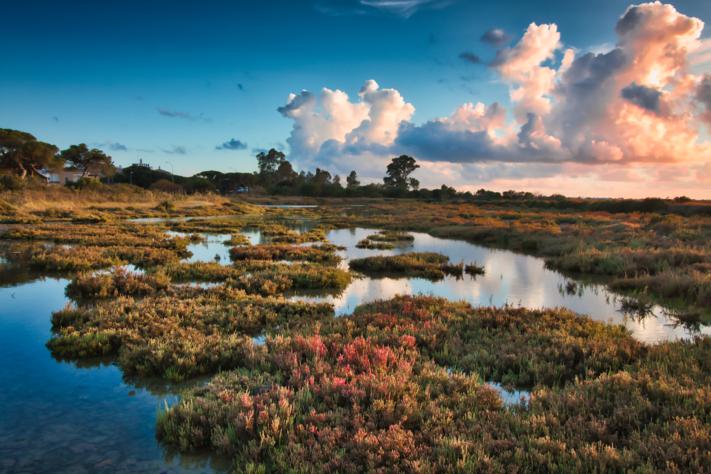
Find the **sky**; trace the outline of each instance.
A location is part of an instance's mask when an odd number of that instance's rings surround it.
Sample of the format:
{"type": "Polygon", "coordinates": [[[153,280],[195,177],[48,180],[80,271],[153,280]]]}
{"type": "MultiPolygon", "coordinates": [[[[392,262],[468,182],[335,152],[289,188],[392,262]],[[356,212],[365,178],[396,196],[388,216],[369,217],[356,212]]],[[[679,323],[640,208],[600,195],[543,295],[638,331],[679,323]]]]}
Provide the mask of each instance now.
{"type": "Polygon", "coordinates": [[[299,171],[322,167],[342,176],[355,169],[364,181],[379,181],[390,158],[404,153],[414,156],[422,167],[414,174],[426,188],[447,184],[462,190],[513,189],[552,194],[619,197],[672,196],[711,197],[711,31],[703,25],[711,21],[711,0],[637,4],[614,0],[553,1],[387,0],[39,2],[31,0],[4,4],[0,43],[0,127],[26,131],[61,148],[80,142],[106,150],[122,167],[141,160],[185,176],[204,170],[253,171],[256,167],[255,153],[272,147],[283,150],[299,171]]]}

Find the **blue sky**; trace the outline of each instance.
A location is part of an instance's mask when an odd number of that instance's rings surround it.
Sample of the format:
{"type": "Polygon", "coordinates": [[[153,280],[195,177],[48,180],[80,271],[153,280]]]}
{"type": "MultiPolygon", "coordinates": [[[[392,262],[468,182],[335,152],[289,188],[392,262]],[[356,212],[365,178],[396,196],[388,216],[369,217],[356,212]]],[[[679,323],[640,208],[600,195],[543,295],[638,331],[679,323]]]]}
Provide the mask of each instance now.
{"type": "MultiPolygon", "coordinates": [[[[176,172],[190,174],[204,169],[253,170],[253,149],[285,145],[293,123],[277,112],[292,91],[338,88],[354,97],[366,79],[374,79],[383,87],[393,87],[417,108],[412,121],[418,124],[449,113],[466,101],[509,104],[508,91],[486,65],[469,63],[458,56],[469,51],[488,64],[497,50],[479,39],[491,27],[503,28],[515,42],[531,22],[557,24],[565,46],[584,50],[609,47],[615,42],[614,25],[629,3],[617,0],[532,2],[528,1],[432,1],[404,13],[355,1],[306,0],[302,1],[38,2],[5,2],[0,37],[4,55],[0,63],[0,127],[25,130],[61,147],[80,142],[106,147],[118,164],[127,165],[140,157],[157,166],[172,162],[176,172]],[[235,150],[216,150],[217,146],[233,138],[248,145],[235,150]]],[[[707,22],[711,19],[711,1],[675,1],[677,10],[707,22]]]]}

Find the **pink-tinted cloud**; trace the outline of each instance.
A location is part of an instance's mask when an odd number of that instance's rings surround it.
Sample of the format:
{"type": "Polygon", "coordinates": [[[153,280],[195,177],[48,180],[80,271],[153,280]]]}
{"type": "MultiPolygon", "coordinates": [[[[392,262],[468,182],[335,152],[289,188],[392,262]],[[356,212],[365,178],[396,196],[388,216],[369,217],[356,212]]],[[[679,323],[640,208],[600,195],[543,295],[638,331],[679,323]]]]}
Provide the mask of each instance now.
{"type": "Polygon", "coordinates": [[[702,130],[711,123],[711,76],[692,72],[692,62],[696,63],[711,51],[711,43],[700,40],[704,22],[679,12],[671,5],[656,2],[630,6],[614,26],[618,43],[608,51],[583,53],[565,47],[556,24],[530,24],[519,40],[498,53],[492,67],[508,89],[511,106],[510,119],[502,104],[465,103],[448,116],[418,124],[410,122],[414,109],[396,89],[380,89],[375,81],[367,81],[353,103],[344,92],[324,89],[318,97],[306,92],[291,96],[280,112],[295,122],[289,141],[292,156],[303,164],[317,163],[376,169],[394,153],[409,153],[425,163],[422,169],[429,170],[428,178],[452,179],[452,173],[459,173],[458,185],[468,185],[466,178],[480,183],[484,177],[491,182],[529,184],[567,176],[586,190],[587,183],[613,179],[614,175],[658,184],[668,175],[667,182],[684,182],[692,191],[707,181],[711,158],[711,144],[702,130]]]}

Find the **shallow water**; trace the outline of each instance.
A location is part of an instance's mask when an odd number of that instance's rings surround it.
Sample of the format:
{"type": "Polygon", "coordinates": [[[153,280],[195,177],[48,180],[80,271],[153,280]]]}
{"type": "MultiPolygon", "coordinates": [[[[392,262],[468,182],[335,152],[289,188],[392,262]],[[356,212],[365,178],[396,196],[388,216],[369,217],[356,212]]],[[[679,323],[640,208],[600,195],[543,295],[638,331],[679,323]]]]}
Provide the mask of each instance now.
{"type": "MultiPolygon", "coordinates": [[[[375,229],[354,228],[333,230],[328,233],[329,241],[347,249],[339,253],[344,259],[340,264],[346,269],[350,259],[376,255],[392,255],[410,252],[437,252],[447,255],[453,263],[475,263],[485,268],[485,274],[474,277],[467,275],[460,279],[451,276],[435,282],[420,278],[365,278],[354,280],[339,296],[295,297],[312,301],[326,301],[334,304],[337,315],[350,314],[359,304],[406,294],[424,294],[466,301],[476,306],[499,306],[509,305],[529,308],[562,307],[599,321],[616,323],[625,325],[637,339],[648,343],[692,337],[696,333],[688,328],[677,324],[666,314],[661,306],[653,306],[651,315],[640,319],[624,313],[620,310],[621,297],[599,284],[583,284],[545,267],[543,259],[509,251],[492,249],[462,241],[438,238],[422,233],[411,233],[415,239],[412,245],[389,250],[357,249],[357,242],[374,233],[375,229]],[[567,292],[566,288],[570,282],[575,283],[574,292],[567,292]]],[[[711,334],[711,327],[701,327],[702,334],[711,334]]]]}
{"type": "MultiPolygon", "coordinates": [[[[229,247],[224,243],[231,238],[231,234],[212,234],[198,233],[204,240],[200,242],[188,244],[187,250],[191,252],[192,256],[186,259],[187,262],[217,262],[223,265],[227,265],[231,263],[229,253],[229,247]]],[[[190,234],[170,232],[171,235],[176,235],[185,236],[190,234]]]]}
{"type": "Polygon", "coordinates": [[[505,389],[502,385],[494,382],[488,382],[488,384],[498,392],[505,406],[509,406],[522,405],[527,403],[530,399],[531,395],[531,391],[521,390],[509,390],[505,389]]]}
{"type": "Polygon", "coordinates": [[[64,290],[68,280],[47,278],[0,289],[0,362],[0,439],[0,472],[185,472],[226,471],[229,466],[225,460],[210,461],[206,456],[178,456],[169,454],[155,439],[155,418],[160,407],[177,399],[177,390],[164,387],[139,387],[123,381],[121,372],[117,366],[98,364],[81,368],[72,363],[59,362],[52,357],[45,345],[50,336],[50,312],[63,308],[66,302],[64,290]]]}
{"type": "MultiPolygon", "coordinates": [[[[638,340],[649,343],[693,337],[697,334],[711,334],[711,326],[702,326],[698,331],[679,324],[659,305],[652,306],[650,314],[643,318],[621,311],[622,296],[607,290],[604,285],[579,281],[547,268],[541,258],[481,246],[458,240],[437,238],[425,233],[410,232],[415,242],[390,250],[358,249],[355,244],[369,235],[376,233],[378,229],[352,228],[331,230],[327,234],[329,242],[346,248],[338,253],[342,256],[341,267],[347,269],[349,260],[376,255],[393,255],[411,252],[437,252],[448,256],[453,263],[474,263],[485,268],[484,275],[456,277],[450,276],[436,282],[421,278],[373,278],[367,277],[356,279],[341,293],[336,295],[314,292],[291,297],[300,300],[332,303],[337,315],[349,315],[358,305],[399,295],[416,294],[436,296],[458,301],[463,300],[475,306],[502,306],[506,305],[536,309],[543,308],[562,307],[603,322],[621,324],[628,328],[638,340]]],[[[215,261],[215,256],[219,254],[221,264],[230,264],[229,248],[225,243],[230,234],[201,234],[207,240],[187,247],[194,255],[185,261],[215,261]]],[[[270,241],[255,229],[242,231],[253,246],[270,241]]],[[[311,227],[304,225],[293,229],[303,232],[311,227]]],[[[170,231],[171,235],[190,235],[170,231]]]]}

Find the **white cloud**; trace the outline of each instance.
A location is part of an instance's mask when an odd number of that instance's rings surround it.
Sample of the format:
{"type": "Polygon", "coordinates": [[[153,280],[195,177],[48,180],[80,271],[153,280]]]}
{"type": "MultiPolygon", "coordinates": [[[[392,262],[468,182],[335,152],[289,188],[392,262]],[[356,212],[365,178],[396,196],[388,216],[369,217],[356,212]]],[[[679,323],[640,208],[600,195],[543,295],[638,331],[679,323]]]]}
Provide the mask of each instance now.
{"type": "MultiPolygon", "coordinates": [[[[411,121],[415,108],[395,89],[381,89],[375,81],[367,81],[353,102],[343,91],[326,89],[315,95],[305,91],[291,96],[280,112],[295,122],[289,140],[291,157],[303,166],[334,166],[340,172],[349,167],[360,170],[382,170],[385,161],[394,154],[407,153],[436,165],[422,164],[430,177],[457,169],[463,177],[490,176],[481,169],[488,165],[493,172],[513,176],[511,168],[519,167],[534,177],[538,168],[550,170],[563,163],[593,165],[620,172],[631,163],[656,163],[678,171],[679,164],[698,171],[689,175],[707,177],[711,146],[700,132],[705,122],[711,123],[711,77],[691,73],[691,61],[711,51],[709,40],[699,40],[704,22],[678,12],[673,6],[656,2],[630,6],[616,23],[617,45],[586,53],[564,48],[556,24],[530,24],[519,41],[499,52],[492,67],[509,89],[513,120],[509,120],[501,104],[465,103],[448,116],[416,124],[411,121]],[[467,173],[468,166],[477,172],[467,173]]],[[[586,168],[584,180],[592,180],[593,168],[586,168]]],[[[638,176],[652,180],[648,171],[638,176]]]]}

